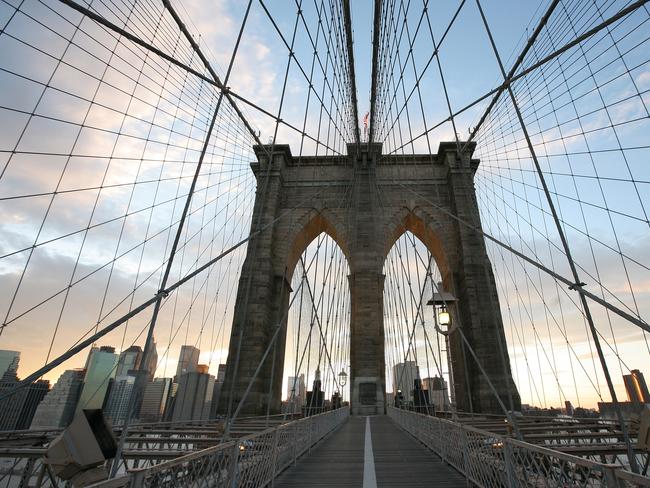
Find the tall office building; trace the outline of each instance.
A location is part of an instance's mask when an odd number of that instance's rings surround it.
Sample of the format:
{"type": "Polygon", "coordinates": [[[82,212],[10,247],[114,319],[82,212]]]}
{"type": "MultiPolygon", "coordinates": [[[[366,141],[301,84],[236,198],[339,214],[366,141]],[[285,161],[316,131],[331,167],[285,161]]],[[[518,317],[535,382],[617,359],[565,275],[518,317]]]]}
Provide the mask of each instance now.
{"type": "Polygon", "coordinates": [[[118,358],[114,348],[109,346],[103,346],[98,349],[91,350],[90,356],[87,362],[87,367],[84,379],[84,383],[77,407],[77,412],[86,409],[100,409],[103,407],[109,386],[110,381],[115,375],[118,358]]]}
{"type": "Polygon", "coordinates": [[[226,366],[225,364],[219,364],[218,366],[217,375],[215,379],[213,390],[212,401],[211,409],[210,410],[209,419],[213,419],[217,417],[217,413],[219,401],[224,383],[225,382],[226,366]]]}
{"type": "Polygon", "coordinates": [[[180,355],[177,367],[176,375],[174,379],[175,382],[180,382],[180,378],[185,374],[191,372],[196,372],[200,353],[199,349],[193,346],[187,345],[183,345],[181,348],[180,355]]]}
{"type": "Polygon", "coordinates": [[[423,388],[429,392],[429,400],[434,406],[436,410],[448,410],[450,405],[447,385],[445,380],[438,376],[424,378],[422,381],[423,388]]]}
{"type": "Polygon", "coordinates": [[[31,424],[32,429],[64,428],[68,426],[72,420],[74,415],[83,384],[83,379],[86,372],[82,369],[68,370],[61,375],[52,389],[38,406],[31,424]]]}
{"type": "Polygon", "coordinates": [[[217,382],[221,382],[221,383],[225,382],[226,368],[226,364],[219,364],[216,379],[217,382]]]}
{"type": "Polygon", "coordinates": [[[163,421],[168,422],[172,420],[174,406],[175,404],[176,396],[178,392],[178,382],[172,381],[167,399],[164,410],[163,417],[163,421]]]}
{"type": "Polygon", "coordinates": [[[643,373],[636,369],[631,370],[629,375],[623,375],[623,378],[627,394],[629,401],[635,403],[650,403],[650,395],[643,373]]]}
{"type": "Polygon", "coordinates": [[[393,393],[397,399],[397,392],[401,391],[404,401],[409,402],[413,401],[413,391],[415,379],[419,378],[419,369],[415,361],[408,361],[396,364],[393,368],[393,393]]]}
{"type": "Polygon", "coordinates": [[[210,419],[214,419],[217,417],[218,413],[217,414],[218,409],[219,401],[224,383],[215,380],[213,388],[212,400],[211,405],[210,412],[208,418],[210,419]]]}
{"type": "Polygon", "coordinates": [[[6,350],[0,350],[0,382],[5,375],[5,373],[9,373],[11,378],[11,375],[17,375],[18,368],[20,357],[20,352],[16,351],[6,350]]]}
{"type": "Polygon", "coordinates": [[[297,377],[291,376],[288,377],[287,394],[287,403],[293,406],[293,411],[300,411],[306,400],[306,388],[304,374],[297,377]]]}
{"type": "MultiPolygon", "coordinates": [[[[0,430],[24,430],[29,428],[37,408],[49,390],[50,384],[48,380],[38,380],[30,385],[22,388],[12,395],[0,401],[0,430]]],[[[0,383],[0,396],[15,388],[18,384],[19,380],[14,372],[10,370],[5,372],[0,383]]]]}
{"type": "Polygon", "coordinates": [[[115,375],[117,377],[122,377],[131,374],[139,369],[142,358],[142,349],[138,346],[131,346],[120,353],[115,375]]]}
{"type": "Polygon", "coordinates": [[[126,418],[131,395],[135,382],[136,375],[125,375],[114,378],[104,406],[104,414],[111,421],[114,426],[122,425],[126,418]]]}
{"type": "Polygon", "coordinates": [[[162,420],[165,407],[167,403],[169,395],[171,391],[172,378],[155,378],[153,381],[148,383],[145,388],[141,405],[140,413],[139,417],[142,422],[158,422],[162,420]]]}
{"type": "Polygon", "coordinates": [[[207,372],[208,368],[204,365],[199,365],[197,372],[191,372],[183,374],[180,378],[173,408],[172,421],[183,421],[206,420],[209,418],[212,402],[215,378],[207,372]]]}

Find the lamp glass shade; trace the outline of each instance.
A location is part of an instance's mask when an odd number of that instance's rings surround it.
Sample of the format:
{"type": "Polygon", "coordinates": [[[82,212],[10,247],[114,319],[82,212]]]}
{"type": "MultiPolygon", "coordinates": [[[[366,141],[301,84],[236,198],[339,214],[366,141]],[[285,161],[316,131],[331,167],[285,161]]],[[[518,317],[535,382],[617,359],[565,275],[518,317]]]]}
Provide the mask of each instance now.
{"type": "Polygon", "coordinates": [[[345,386],[347,382],[347,374],[345,371],[341,371],[338,375],[339,379],[339,383],[341,387],[345,386]]]}
{"type": "Polygon", "coordinates": [[[438,317],[439,323],[444,326],[448,326],[450,323],[450,315],[448,311],[444,310],[440,312],[439,311],[438,317]]]}

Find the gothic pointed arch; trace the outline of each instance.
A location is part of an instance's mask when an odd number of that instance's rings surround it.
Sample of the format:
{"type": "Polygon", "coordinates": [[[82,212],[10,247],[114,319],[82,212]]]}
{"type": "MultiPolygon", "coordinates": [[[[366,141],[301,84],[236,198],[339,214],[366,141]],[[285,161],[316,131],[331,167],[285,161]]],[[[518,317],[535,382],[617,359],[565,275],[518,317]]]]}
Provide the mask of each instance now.
{"type": "Polygon", "coordinates": [[[336,219],[336,217],[326,210],[312,209],[300,216],[293,227],[293,232],[288,236],[287,243],[285,265],[287,279],[290,280],[293,275],[296,265],[300,257],[310,243],[322,233],[325,233],[331,237],[341,249],[349,264],[350,260],[349,248],[343,227],[336,219]]]}
{"type": "MultiPolygon", "coordinates": [[[[450,243],[444,241],[444,227],[441,223],[437,221],[421,207],[417,207],[410,209],[405,207],[401,209],[391,218],[383,247],[383,252],[384,260],[395,243],[405,232],[409,231],[419,239],[427,248],[434,258],[443,277],[443,281],[451,280],[451,276],[449,260],[450,248],[450,243]]],[[[447,286],[451,283],[445,283],[447,286]]]]}

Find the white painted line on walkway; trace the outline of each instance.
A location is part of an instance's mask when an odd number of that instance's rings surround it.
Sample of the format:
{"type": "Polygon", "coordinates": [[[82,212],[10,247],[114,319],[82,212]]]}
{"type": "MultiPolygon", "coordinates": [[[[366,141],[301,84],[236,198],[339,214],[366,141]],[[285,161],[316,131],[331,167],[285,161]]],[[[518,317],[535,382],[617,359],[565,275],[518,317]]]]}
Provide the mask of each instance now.
{"type": "Polygon", "coordinates": [[[372,446],[371,431],[369,417],[366,417],[365,436],[364,459],[363,488],[377,488],[374,460],[374,456],[372,446]]]}

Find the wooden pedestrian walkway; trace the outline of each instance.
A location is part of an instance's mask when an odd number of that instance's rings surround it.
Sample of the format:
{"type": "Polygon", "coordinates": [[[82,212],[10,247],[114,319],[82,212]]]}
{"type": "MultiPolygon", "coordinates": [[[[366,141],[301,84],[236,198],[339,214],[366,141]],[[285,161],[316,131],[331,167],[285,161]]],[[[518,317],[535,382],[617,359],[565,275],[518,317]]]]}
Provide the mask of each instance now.
{"type": "Polygon", "coordinates": [[[342,487],[384,488],[408,486],[413,488],[422,487],[458,488],[467,486],[465,478],[408,434],[402,430],[387,416],[374,416],[372,417],[352,417],[338,430],[301,459],[277,478],[273,486],[278,488],[319,487],[342,487]]]}

